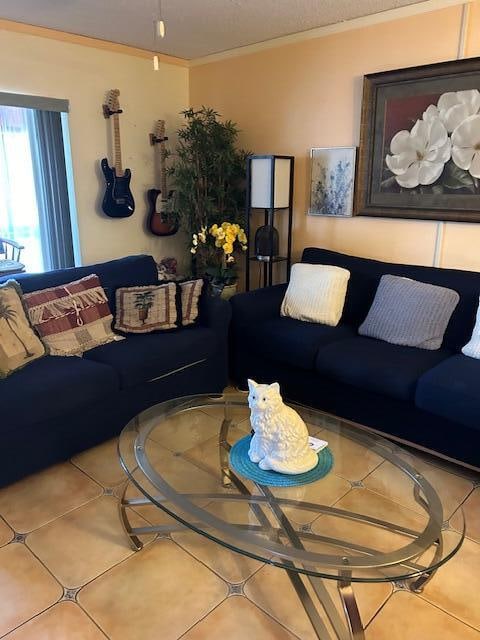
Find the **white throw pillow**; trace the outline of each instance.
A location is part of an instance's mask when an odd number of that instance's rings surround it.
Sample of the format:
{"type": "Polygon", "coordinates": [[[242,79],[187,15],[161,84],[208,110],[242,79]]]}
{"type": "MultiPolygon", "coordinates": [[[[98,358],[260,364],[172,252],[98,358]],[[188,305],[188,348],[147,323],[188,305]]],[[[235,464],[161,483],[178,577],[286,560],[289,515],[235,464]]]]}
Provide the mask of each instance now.
{"type": "Polygon", "coordinates": [[[467,356],[478,359],[480,359],[480,306],[479,304],[476,317],[476,321],[470,341],[462,348],[462,353],[467,356]]]}
{"type": "Polygon", "coordinates": [[[302,263],[298,263],[292,266],[290,281],[281,306],[281,315],[309,322],[313,322],[332,326],[336,326],[339,322],[342,315],[350,272],[343,268],[327,265],[318,265],[302,263]]]}

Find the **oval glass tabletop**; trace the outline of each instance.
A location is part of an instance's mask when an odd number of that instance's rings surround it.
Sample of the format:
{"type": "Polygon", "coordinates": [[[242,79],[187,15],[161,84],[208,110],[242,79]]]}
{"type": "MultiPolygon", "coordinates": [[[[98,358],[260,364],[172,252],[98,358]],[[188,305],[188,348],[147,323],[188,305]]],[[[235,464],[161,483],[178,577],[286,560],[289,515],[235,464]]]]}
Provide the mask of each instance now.
{"type": "Polygon", "coordinates": [[[173,533],[186,527],[244,555],[299,573],[338,580],[373,582],[411,579],[410,588],[420,589],[436,569],[456,553],[464,539],[464,522],[462,513],[455,514],[455,529],[444,525],[452,515],[448,498],[435,489],[435,468],[389,441],[363,428],[313,409],[292,405],[302,416],[312,436],[328,441],[334,464],[328,474],[312,483],[293,487],[263,486],[237,474],[230,466],[229,453],[233,444],[250,433],[249,412],[246,393],[233,393],[222,396],[191,396],[161,403],[139,414],[122,431],[118,444],[121,463],[134,487],[127,487],[122,500],[124,524],[135,546],[141,546],[138,536],[152,528],[130,529],[126,514],[128,506],[156,505],[159,510],[153,531],[173,533]]]}

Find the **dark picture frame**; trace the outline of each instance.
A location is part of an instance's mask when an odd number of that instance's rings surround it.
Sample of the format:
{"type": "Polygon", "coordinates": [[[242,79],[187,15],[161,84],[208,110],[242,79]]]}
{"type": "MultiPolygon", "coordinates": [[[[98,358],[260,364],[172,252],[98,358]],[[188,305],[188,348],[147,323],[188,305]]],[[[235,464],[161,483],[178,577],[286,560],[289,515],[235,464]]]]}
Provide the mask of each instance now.
{"type": "Polygon", "coordinates": [[[480,131],[480,58],[465,59],[372,74],[364,76],[359,153],[358,154],[354,215],[399,218],[473,222],[480,222],[480,142],[475,131],[480,131]],[[479,149],[478,158],[476,154],[477,144],[479,149]]]}

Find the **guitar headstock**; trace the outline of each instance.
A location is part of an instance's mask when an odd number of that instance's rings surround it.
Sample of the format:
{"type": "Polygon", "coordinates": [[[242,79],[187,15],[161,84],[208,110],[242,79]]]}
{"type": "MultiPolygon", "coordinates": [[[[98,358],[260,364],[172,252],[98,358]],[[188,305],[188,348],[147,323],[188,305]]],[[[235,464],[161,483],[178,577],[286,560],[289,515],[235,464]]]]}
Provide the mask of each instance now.
{"type": "Polygon", "coordinates": [[[152,146],[166,141],[169,138],[165,136],[165,120],[157,120],[155,125],[154,132],[150,134],[149,139],[150,137],[150,143],[152,146]]]}
{"type": "Polygon", "coordinates": [[[103,114],[105,118],[109,118],[112,115],[122,113],[122,111],[120,108],[119,99],[120,91],[117,89],[113,89],[108,91],[106,99],[106,102],[102,105],[103,109],[103,114]]]}

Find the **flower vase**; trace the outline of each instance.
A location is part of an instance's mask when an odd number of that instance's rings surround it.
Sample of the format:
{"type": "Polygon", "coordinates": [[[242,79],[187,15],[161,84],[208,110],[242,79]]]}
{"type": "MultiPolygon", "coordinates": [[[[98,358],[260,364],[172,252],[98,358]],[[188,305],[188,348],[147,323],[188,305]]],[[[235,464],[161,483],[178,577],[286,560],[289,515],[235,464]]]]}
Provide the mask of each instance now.
{"type": "Polygon", "coordinates": [[[237,283],[232,283],[234,284],[224,285],[224,286],[221,292],[220,297],[225,300],[229,300],[232,296],[236,294],[237,290],[237,283]]]}

